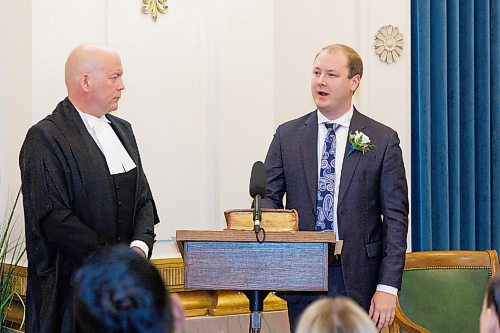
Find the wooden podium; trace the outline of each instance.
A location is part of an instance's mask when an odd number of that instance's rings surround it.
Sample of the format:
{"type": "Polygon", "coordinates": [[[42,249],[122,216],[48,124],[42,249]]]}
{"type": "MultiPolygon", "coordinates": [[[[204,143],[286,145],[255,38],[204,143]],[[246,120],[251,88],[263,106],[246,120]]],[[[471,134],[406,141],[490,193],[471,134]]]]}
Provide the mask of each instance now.
{"type": "Polygon", "coordinates": [[[180,251],[184,261],[184,273],[185,289],[233,290],[243,291],[250,301],[251,321],[251,332],[260,332],[260,313],[263,308],[263,301],[270,291],[328,291],[328,255],[335,245],[335,234],[331,232],[290,231],[284,232],[266,232],[265,240],[261,243],[257,241],[255,232],[246,230],[198,231],[178,230],[176,236],[180,251]]]}
{"type": "Polygon", "coordinates": [[[304,291],[326,291],[328,287],[328,255],[329,247],[335,246],[335,234],[331,232],[298,231],[292,232],[267,232],[265,242],[257,243],[254,231],[234,230],[212,231],[199,231],[177,230],[176,237],[184,262],[185,272],[185,289],[235,290],[304,291]]]}

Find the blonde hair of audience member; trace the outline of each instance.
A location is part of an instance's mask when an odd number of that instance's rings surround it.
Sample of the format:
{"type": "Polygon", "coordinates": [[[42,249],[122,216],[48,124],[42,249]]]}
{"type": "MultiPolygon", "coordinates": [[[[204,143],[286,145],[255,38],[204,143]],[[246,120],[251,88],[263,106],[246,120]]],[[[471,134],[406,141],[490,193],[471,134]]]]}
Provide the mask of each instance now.
{"type": "Polygon", "coordinates": [[[374,323],[370,319],[367,314],[362,308],[349,298],[340,296],[335,298],[323,298],[314,302],[306,308],[301,317],[297,326],[296,333],[377,333],[374,323]]]}
{"type": "Polygon", "coordinates": [[[480,333],[500,333],[500,274],[497,274],[490,282],[484,300],[482,310],[480,317],[480,333]]]}

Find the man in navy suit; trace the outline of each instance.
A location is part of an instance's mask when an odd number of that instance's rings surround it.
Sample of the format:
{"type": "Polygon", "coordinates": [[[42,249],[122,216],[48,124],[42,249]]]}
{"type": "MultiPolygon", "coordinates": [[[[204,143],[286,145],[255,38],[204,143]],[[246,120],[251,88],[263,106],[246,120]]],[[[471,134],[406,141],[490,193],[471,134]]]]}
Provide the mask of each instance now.
{"type": "MultiPolygon", "coordinates": [[[[397,292],[401,285],[402,272],[404,265],[408,224],[408,199],[406,178],[398,136],[395,131],[361,114],[352,104],[352,96],[360,84],[363,68],[362,60],[355,50],[345,45],[335,44],[323,48],[314,59],[311,88],[317,110],[278,126],[265,161],[267,180],[267,197],[263,202],[264,207],[283,208],[283,198],[286,193],[286,208],[298,210],[300,230],[334,231],[339,239],[344,240],[341,256],[331,256],[329,264],[329,296],[348,295],[366,309],[379,330],[393,321],[395,312],[397,292]],[[356,134],[359,139],[357,143],[352,142],[356,134]]],[[[297,320],[303,309],[321,294],[288,292],[283,296],[288,302],[290,324],[293,332],[297,320]]]]}

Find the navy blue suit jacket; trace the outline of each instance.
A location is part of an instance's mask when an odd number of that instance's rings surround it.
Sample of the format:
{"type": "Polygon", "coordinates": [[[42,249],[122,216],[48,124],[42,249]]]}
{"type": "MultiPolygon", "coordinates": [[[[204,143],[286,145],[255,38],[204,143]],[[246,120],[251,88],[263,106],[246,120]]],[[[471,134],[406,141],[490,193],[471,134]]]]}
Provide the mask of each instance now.
{"type": "MultiPolygon", "coordinates": [[[[349,142],[346,146],[341,176],[337,213],[339,236],[344,242],[342,253],[342,265],[346,290],[347,294],[367,309],[378,284],[385,284],[399,289],[401,285],[402,272],[404,265],[408,224],[408,202],[407,185],[401,151],[397,134],[394,130],[363,115],[355,109],[348,133],[353,133],[357,130],[368,135],[375,147],[365,154],[356,151],[348,155],[349,142]]],[[[318,176],[317,143],[318,124],[316,110],[297,119],[284,123],[278,127],[268,152],[265,163],[267,179],[267,196],[263,201],[263,207],[276,208],[283,208],[283,197],[286,193],[286,208],[298,210],[300,230],[314,230],[318,176]]]]}

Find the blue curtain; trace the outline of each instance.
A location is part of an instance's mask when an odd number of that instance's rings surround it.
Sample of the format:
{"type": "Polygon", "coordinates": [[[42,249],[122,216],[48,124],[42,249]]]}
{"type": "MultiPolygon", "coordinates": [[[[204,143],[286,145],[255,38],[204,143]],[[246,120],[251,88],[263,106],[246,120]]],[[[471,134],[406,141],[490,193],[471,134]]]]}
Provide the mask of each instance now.
{"type": "Polygon", "coordinates": [[[411,72],[412,76],[412,245],[413,250],[472,250],[495,249],[500,252],[500,85],[500,36],[499,15],[500,0],[411,0],[412,46],[411,72]]]}

